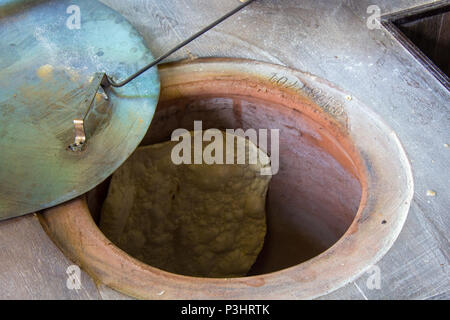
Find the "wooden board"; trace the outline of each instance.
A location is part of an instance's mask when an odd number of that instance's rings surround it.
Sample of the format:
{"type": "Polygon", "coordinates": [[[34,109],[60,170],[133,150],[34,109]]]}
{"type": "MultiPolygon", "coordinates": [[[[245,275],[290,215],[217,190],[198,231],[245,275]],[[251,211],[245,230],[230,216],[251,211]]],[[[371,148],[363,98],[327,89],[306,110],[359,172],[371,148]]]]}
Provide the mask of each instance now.
{"type": "Polygon", "coordinates": [[[5,221],[0,224],[0,299],[99,299],[100,296],[92,279],[85,273],[81,271],[80,284],[80,289],[69,289],[67,285],[68,276],[66,268],[73,265],[51,241],[42,228],[35,213],[26,216],[5,221]]]}

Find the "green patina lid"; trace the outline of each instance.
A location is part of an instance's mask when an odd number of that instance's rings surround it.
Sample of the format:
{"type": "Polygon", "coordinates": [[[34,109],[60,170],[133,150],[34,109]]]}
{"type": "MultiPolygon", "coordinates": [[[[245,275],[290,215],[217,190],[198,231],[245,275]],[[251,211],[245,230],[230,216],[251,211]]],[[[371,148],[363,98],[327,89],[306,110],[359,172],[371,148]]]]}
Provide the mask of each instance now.
{"type": "Polygon", "coordinates": [[[113,173],[134,151],[147,131],[156,108],[160,85],[156,67],[122,88],[109,87],[106,91],[107,100],[103,95],[97,95],[84,123],[86,138],[82,151],[76,152],[69,148],[77,134],[74,120],[83,118],[87,110],[85,101],[89,96],[88,88],[99,71],[120,80],[135,72],[152,61],[153,57],[139,34],[122,16],[97,1],[91,0],[49,0],[0,0],[0,220],[23,215],[56,205],[89,191],[113,173]]]}

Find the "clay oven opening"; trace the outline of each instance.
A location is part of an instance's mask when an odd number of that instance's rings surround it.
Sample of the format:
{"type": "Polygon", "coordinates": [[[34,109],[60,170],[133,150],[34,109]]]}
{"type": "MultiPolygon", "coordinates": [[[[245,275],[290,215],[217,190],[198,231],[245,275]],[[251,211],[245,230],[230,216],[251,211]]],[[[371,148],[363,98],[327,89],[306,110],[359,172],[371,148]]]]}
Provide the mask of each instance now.
{"type": "MultiPolygon", "coordinates": [[[[177,128],[193,129],[194,121],[203,120],[203,130],[210,128],[224,129],[279,129],[279,172],[273,176],[269,188],[266,205],[267,219],[267,233],[264,246],[249,275],[255,275],[273,272],[298,264],[316,256],[331,247],[347,230],[355,217],[361,201],[362,187],[360,182],[359,161],[351,143],[336,123],[326,117],[326,113],[312,112],[307,106],[309,102],[293,102],[290,106],[276,100],[285,95],[276,89],[266,90],[259,87],[250,81],[231,81],[218,78],[216,81],[198,81],[164,89],[152,123],[141,145],[147,145],[170,140],[171,134],[177,128]]],[[[88,194],[88,203],[91,212],[97,222],[106,195],[109,181],[106,181],[88,194]]]]}

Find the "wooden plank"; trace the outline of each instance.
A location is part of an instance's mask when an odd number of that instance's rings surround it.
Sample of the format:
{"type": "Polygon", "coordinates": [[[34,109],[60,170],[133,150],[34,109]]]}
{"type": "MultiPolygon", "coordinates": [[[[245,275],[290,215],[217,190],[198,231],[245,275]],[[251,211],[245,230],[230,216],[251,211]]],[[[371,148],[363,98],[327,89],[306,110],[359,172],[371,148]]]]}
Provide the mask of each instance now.
{"type": "Polygon", "coordinates": [[[136,300],[131,297],[123,294],[108,287],[102,284],[98,284],[98,289],[102,299],[105,300],[136,300]]]}
{"type": "Polygon", "coordinates": [[[67,267],[73,265],[51,241],[42,228],[36,216],[32,214],[0,223],[0,299],[99,299],[100,295],[92,279],[82,271],[80,281],[81,286],[79,290],[68,288],[66,284],[68,278],[67,267]]]}

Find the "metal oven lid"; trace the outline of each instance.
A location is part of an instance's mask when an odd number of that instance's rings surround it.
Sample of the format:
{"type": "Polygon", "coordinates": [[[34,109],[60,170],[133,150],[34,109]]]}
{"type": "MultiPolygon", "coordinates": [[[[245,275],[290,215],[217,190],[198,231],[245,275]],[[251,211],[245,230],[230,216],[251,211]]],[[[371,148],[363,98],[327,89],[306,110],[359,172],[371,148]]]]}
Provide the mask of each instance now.
{"type": "Polygon", "coordinates": [[[97,72],[105,73],[121,79],[153,61],[153,56],[136,30],[119,14],[97,1],[89,0],[0,0],[0,220],[18,216],[54,206],[89,191],[113,173],[130,155],[137,147],[147,130],[154,114],[159,95],[160,83],[156,67],[151,69],[134,81],[121,88],[109,87],[105,92],[96,94],[88,113],[84,106],[89,96],[88,88],[93,81],[98,81],[95,76],[97,72]],[[81,141],[82,147],[78,150],[72,149],[73,143],[81,141]]]}

